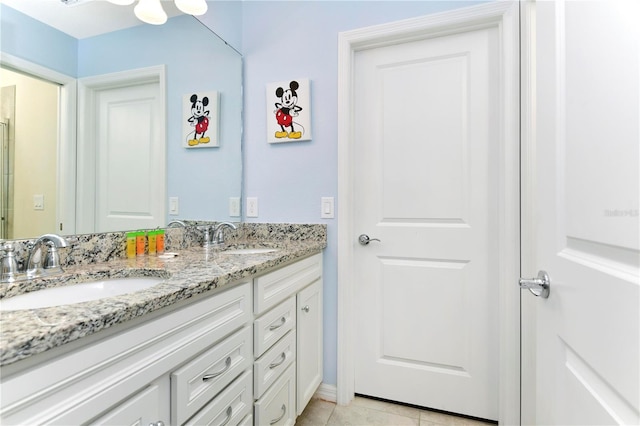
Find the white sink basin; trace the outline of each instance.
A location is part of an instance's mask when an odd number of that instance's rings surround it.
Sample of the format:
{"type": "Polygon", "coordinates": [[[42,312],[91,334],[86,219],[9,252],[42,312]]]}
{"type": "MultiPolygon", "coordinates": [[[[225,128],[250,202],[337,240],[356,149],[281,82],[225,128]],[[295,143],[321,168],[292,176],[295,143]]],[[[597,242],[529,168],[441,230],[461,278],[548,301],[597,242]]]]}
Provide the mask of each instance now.
{"type": "Polygon", "coordinates": [[[242,249],[231,249],[222,251],[221,254],[260,254],[274,252],[278,250],[279,249],[271,248],[244,248],[242,249]]]}
{"type": "Polygon", "coordinates": [[[152,277],[126,277],[124,278],[115,278],[70,285],[39,290],[0,300],[0,311],[8,311],[40,308],[65,305],[101,299],[134,292],[151,287],[165,280],[164,278],[152,277]]]}

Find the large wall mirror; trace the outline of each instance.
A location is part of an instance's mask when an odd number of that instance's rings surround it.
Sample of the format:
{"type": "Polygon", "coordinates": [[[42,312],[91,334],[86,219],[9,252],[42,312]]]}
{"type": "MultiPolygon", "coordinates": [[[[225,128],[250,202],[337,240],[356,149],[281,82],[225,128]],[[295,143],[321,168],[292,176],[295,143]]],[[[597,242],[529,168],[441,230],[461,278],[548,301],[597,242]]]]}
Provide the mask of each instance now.
{"type": "MultiPolygon", "coordinates": [[[[46,233],[70,234],[127,230],[162,226],[174,219],[240,221],[240,212],[232,211],[242,197],[242,56],[210,29],[192,16],[175,14],[162,26],[142,24],[78,39],[11,7],[11,0],[0,0],[1,37],[0,41],[1,133],[2,137],[0,210],[3,218],[0,234],[1,239],[31,238],[46,233]],[[218,147],[185,148],[185,123],[191,111],[185,101],[191,94],[218,93],[218,114],[208,118],[218,122],[218,147]],[[139,92],[126,110],[117,107],[133,90],[155,86],[160,100],[151,108],[146,108],[147,92],[139,92]],[[145,182],[137,176],[139,169],[152,178],[145,182]],[[158,207],[151,213],[146,211],[148,204],[158,207]],[[105,103],[116,107],[102,108],[105,103]]],[[[105,8],[123,7],[97,1],[85,3],[105,8]]],[[[74,7],[74,15],[82,12],[80,3],[74,7]]],[[[206,110],[214,111],[214,98],[206,110]]],[[[90,22],[94,18],[88,14],[83,20],[90,22]]],[[[96,13],[87,7],[87,13],[96,13]]]]}

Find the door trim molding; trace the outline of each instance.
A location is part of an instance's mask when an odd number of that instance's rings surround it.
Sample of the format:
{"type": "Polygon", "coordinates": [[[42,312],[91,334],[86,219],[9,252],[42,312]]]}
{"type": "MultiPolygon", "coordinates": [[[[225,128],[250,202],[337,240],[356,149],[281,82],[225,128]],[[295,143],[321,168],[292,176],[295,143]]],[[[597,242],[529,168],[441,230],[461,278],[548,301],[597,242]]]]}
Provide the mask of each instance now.
{"type": "Polygon", "coordinates": [[[520,290],[516,283],[520,275],[519,161],[519,106],[519,5],[517,1],[501,1],[339,33],[338,38],[338,183],[338,275],[337,404],[346,405],[354,398],[354,277],[353,261],[354,255],[354,209],[353,201],[354,183],[354,136],[353,110],[355,103],[353,91],[355,53],[362,50],[484,28],[497,28],[499,33],[500,81],[500,103],[501,119],[499,161],[499,202],[498,219],[502,226],[498,237],[500,266],[496,274],[498,283],[500,338],[499,423],[520,424],[520,290]]]}
{"type": "MultiPolygon", "coordinates": [[[[536,160],[535,143],[536,135],[535,94],[536,90],[535,55],[536,2],[531,0],[521,2],[520,20],[521,27],[521,179],[521,277],[536,276],[536,253],[535,180],[536,160]]],[[[521,365],[526,367],[521,369],[521,424],[536,424],[536,305],[538,301],[527,292],[523,292],[521,299],[521,365]]]]}

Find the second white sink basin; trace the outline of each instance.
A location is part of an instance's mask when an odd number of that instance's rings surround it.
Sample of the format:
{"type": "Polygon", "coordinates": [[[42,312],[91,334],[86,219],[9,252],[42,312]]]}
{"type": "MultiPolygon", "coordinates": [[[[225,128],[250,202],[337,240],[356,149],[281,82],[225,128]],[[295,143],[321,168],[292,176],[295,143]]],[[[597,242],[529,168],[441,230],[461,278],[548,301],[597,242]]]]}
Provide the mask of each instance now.
{"type": "Polygon", "coordinates": [[[0,300],[0,311],[9,311],[40,308],[65,305],[101,299],[139,291],[153,286],[165,280],[164,278],[154,277],[127,277],[123,278],[114,278],[39,290],[0,300]]]}
{"type": "Polygon", "coordinates": [[[244,248],[240,249],[233,249],[225,250],[221,251],[221,254],[260,254],[274,252],[278,250],[279,249],[271,248],[244,248]]]}

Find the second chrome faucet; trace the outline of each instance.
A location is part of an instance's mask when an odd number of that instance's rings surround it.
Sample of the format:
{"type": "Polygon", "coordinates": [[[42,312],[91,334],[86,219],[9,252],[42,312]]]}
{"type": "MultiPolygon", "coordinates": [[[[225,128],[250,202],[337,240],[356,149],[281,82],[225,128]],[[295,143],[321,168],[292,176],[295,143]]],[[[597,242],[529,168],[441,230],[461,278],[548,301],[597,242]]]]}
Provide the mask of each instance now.
{"type": "Polygon", "coordinates": [[[236,225],[230,222],[221,222],[210,228],[205,228],[204,245],[205,248],[209,248],[209,247],[222,249],[225,245],[224,232],[223,232],[225,227],[235,230],[237,229],[236,225]]]}

